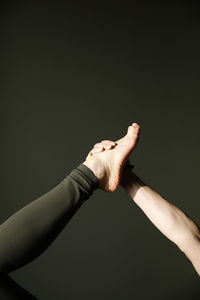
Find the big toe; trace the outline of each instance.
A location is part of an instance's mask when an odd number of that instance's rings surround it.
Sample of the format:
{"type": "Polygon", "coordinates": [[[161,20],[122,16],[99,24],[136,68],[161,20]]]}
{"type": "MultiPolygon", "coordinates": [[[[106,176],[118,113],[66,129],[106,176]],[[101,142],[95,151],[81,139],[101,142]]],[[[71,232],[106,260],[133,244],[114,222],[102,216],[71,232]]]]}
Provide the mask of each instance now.
{"type": "Polygon", "coordinates": [[[127,134],[128,137],[136,139],[134,138],[137,138],[139,135],[140,127],[137,123],[133,123],[132,125],[128,127],[127,134]]]}

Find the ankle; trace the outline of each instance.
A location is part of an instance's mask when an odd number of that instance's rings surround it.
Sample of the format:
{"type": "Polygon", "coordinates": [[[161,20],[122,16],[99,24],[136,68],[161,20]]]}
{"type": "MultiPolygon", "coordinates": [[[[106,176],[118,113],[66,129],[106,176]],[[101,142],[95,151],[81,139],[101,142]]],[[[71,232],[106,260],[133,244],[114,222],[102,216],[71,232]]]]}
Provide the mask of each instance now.
{"type": "Polygon", "coordinates": [[[101,186],[104,180],[105,174],[105,168],[99,159],[95,158],[94,159],[93,157],[83,162],[83,164],[87,166],[94,174],[98,179],[100,183],[100,187],[101,186]]]}

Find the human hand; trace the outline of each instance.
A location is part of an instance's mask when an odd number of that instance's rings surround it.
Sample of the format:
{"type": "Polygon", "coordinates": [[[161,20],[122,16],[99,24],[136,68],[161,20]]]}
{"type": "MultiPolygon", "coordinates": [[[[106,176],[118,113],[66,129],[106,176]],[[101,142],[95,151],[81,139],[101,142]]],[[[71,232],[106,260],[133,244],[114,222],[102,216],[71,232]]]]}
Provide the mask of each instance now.
{"type": "Polygon", "coordinates": [[[89,153],[84,163],[87,166],[92,170],[100,182],[100,186],[104,191],[112,192],[116,190],[121,181],[122,173],[123,168],[127,161],[129,156],[133,150],[136,146],[138,141],[140,129],[140,125],[134,123],[128,127],[127,134],[122,138],[115,142],[109,141],[110,140],[105,140],[100,143],[96,144],[92,150],[89,153]],[[104,151],[109,150],[111,151],[104,151]]]}

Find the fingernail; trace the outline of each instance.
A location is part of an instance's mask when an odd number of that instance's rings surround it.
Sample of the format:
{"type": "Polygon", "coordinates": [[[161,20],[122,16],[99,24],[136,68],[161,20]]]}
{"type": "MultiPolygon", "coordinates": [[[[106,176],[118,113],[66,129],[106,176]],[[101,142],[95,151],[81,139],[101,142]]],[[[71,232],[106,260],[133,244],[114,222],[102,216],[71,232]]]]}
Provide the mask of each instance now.
{"type": "Polygon", "coordinates": [[[114,146],[117,144],[115,142],[111,142],[111,145],[114,146]]]}

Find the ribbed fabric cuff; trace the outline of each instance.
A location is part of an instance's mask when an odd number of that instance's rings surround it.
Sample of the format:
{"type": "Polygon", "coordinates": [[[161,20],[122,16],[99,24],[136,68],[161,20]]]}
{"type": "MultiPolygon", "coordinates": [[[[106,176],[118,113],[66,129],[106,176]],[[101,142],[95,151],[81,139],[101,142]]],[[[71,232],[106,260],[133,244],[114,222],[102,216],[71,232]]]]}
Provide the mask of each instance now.
{"type": "Polygon", "coordinates": [[[77,182],[81,185],[86,187],[87,184],[87,191],[88,189],[91,195],[95,189],[96,190],[99,186],[100,183],[98,179],[92,171],[86,165],[82,164],[80,164],[75,170],[70,173],[70,177],[71,175],[76,181],[77,182]]]}

